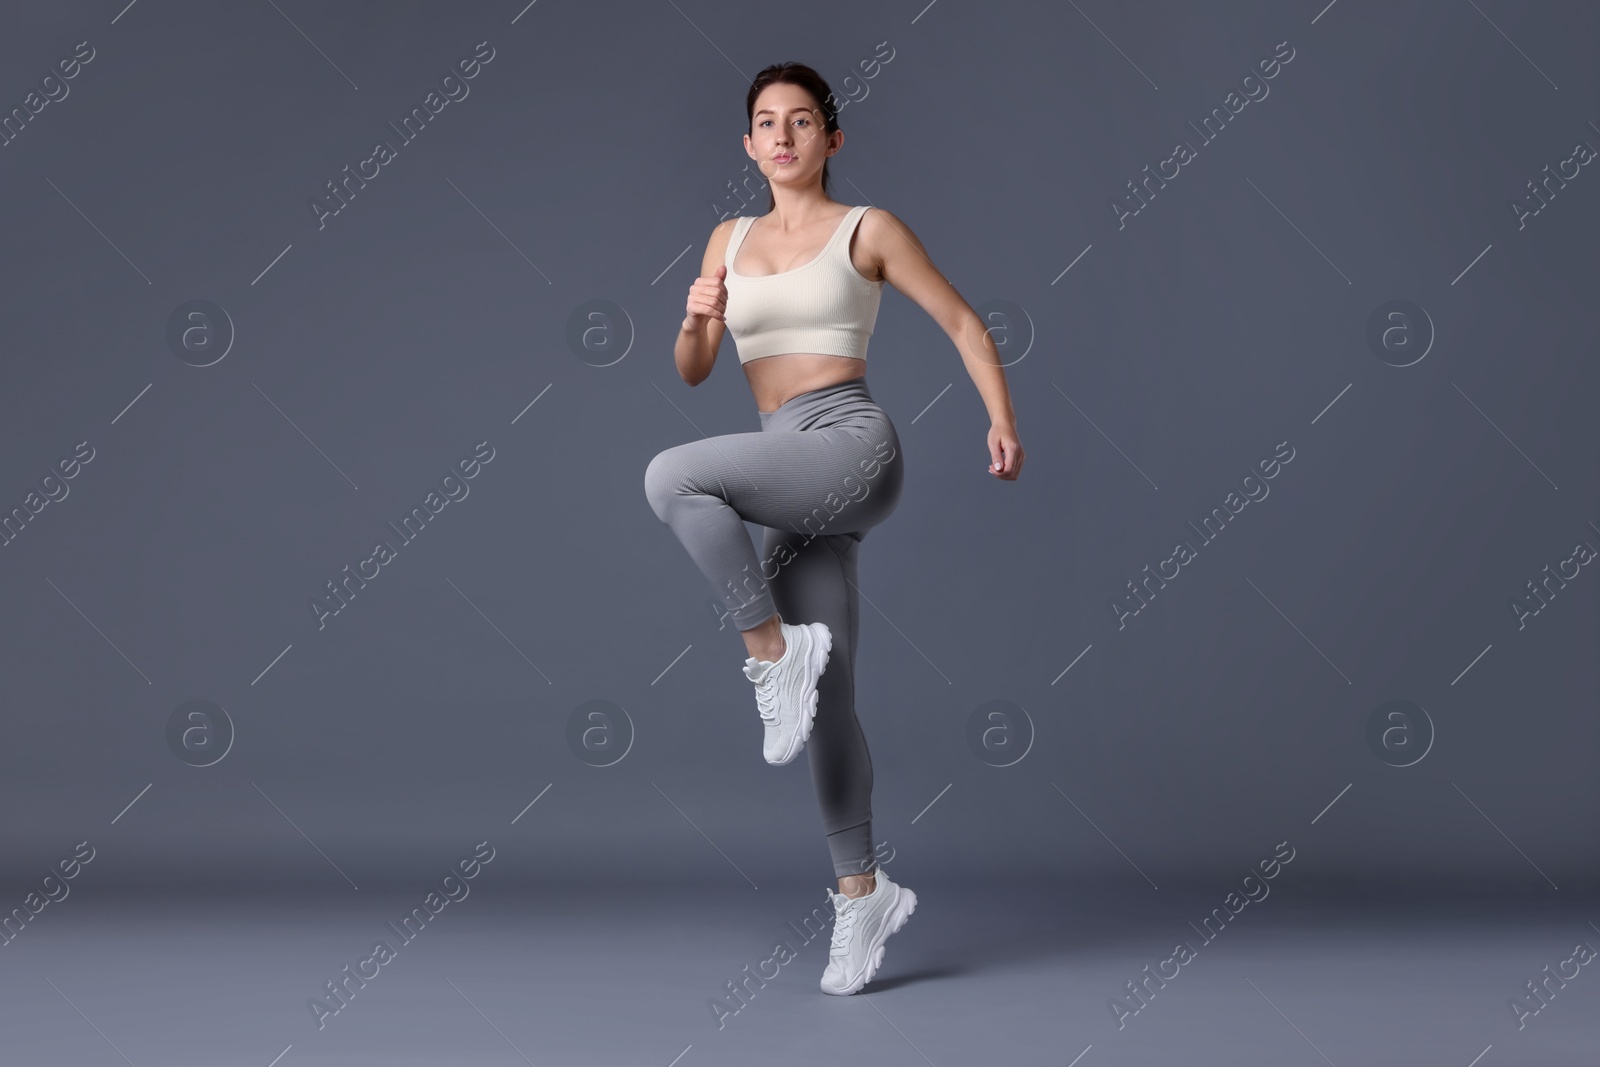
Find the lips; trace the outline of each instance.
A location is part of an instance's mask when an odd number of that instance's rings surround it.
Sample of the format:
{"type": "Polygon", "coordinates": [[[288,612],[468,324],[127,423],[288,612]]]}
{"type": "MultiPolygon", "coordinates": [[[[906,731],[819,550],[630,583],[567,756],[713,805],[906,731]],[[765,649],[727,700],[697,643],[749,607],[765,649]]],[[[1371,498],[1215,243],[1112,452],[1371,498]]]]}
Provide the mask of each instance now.
{"type": "Polygon", "coordinates": [[[792,154],[779,154],[772,157],[774,162],[786,162],[793,161],[796,157],[792,154]]]}

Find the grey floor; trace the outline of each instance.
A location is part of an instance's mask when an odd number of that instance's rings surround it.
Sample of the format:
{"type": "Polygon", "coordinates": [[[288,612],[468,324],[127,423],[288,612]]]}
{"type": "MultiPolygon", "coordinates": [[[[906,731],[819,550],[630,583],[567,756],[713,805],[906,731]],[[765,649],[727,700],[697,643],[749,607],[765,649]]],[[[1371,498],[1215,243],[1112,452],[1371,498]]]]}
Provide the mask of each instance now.
{"type": "Polygon", "coordinates": [[[1600,1064],[1600,960],[1585,966],[1519,1026],[1507,1002],[1568,959],[1579,942],[1600,947],[1600,908],[1592,897],[1550,903],[1551,892],[1471,900],[1421,890],[1386,898],[1339,891],[1279,891],[1247,907],[1208,942],[1195,930],[1227,888],[1098,891],[1034,885],[932,884],[889,869],[921,897],[914,917],[891,941],[882,971],[861,995],[837,999],[818,990],[830,932],[806,934],[805,918],[824,903],[823,885],[753,888],[743,881],[674,888],[513,887],[480,879],[468,897],[448,905],[409,943],[386,925],[420,902],[418,891],[285,891],[248,897],[189,887],[100,900],[85,892],[48,905],[0,954],[0,1063],[11,1064],[260,1067],[455,1065],[956,1064],[1122,1065],[1553,1066],[1600,1064]],[[320,1030],[307,1001],[383,938],[396,953],[320,1030]],[[1119,1028],[1108,1004],[1148,964],[1154,970],[1181,939],[1194,951],[1187,965],[1119,1028]],[[748,980],[743,1004],[729,996],[726,984],[763,970],[769,981],[748,980]],[[787,963],[766,963],[781,940],[795,953],[787,963]]]}

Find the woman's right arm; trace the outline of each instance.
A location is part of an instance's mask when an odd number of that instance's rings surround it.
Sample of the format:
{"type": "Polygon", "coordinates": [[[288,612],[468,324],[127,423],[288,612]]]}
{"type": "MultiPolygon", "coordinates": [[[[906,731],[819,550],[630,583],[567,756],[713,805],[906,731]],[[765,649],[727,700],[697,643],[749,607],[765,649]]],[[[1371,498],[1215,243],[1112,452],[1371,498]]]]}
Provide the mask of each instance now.
{"type": "Polygon", "coordinates": [[[738,219],[730,218],[718,224],[713,230],[703,255],[701,275],[692,283],[686,305],[686,316],[681,324],[674,351],[675,364],[679,374],[691,386],[697,386],[710,375],[726,328],[724,317],[727,295],[724,279],[726,272],[723,262],[732,229],[738,219]]]}

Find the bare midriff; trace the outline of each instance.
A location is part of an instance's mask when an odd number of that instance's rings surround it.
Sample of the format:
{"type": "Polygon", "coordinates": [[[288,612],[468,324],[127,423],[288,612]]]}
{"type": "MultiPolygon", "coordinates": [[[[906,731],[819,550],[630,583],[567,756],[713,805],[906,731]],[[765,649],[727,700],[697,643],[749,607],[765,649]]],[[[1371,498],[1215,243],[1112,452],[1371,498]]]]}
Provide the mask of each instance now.
{"type": "Polygon", "coordinates": [[[760,412],[772,413],[784,403],[801,394],[865,376],[865,361],[855,358],[813,353],[786,353],[751,360],[743,364],[760,412]]]}

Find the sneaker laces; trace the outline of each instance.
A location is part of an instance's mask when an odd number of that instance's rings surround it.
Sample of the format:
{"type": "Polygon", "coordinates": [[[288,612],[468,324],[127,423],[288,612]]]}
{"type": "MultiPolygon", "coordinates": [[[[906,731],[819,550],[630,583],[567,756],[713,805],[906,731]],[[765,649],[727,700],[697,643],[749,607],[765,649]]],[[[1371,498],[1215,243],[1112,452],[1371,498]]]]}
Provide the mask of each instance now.
{"type": "Polygon", "coordinates": [[[852,936],[856,918],[861,909],[855,905],[860,898],[848,898],[841,894],[835,895],[832,890],[827,890],[830,901],[834,903],[836,914],[836,919],[830,947],[830,955],[839,955],[847,952],[852,936]],[[848,902],[840,906],[837,897],[843,897],[848,902]]]}
{"type": "Polygon", "coordinates": [[[777,708],[776,688],[772,680],[772,671],[776,668],[769,668],[767,676],[759,683],[755,684],[755,691],[760,717],[765,724],[774,726],[778,724],[779,716],[777,708]]]}

